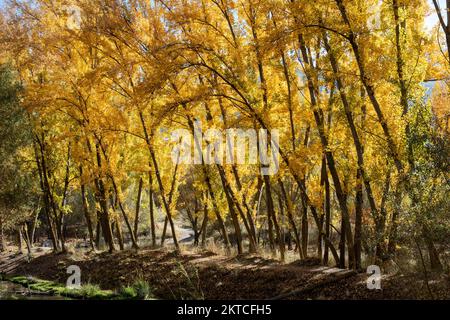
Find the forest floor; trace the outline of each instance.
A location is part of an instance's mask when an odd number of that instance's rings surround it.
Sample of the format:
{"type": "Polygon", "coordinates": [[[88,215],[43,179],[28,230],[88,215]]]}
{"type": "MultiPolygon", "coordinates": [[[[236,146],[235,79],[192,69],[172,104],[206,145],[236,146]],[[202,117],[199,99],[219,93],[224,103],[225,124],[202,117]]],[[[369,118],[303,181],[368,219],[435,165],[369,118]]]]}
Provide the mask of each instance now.
{"type": "Polygon", "coordinates": [[[65,283],[69,275],[66,272],[68,265],[78,265],[81,269],[82,283],[98,284],[102,289],[115,289],[132,284],[138,280],[144,280],[149,283],[156,298],[166,299],[269,299],[285,295],[283,299],[446,299],[450,299],[450,278],[446,275],[428,275],[428,287],[421,274],[395,275],[383,275],[381,282],[382,290],[369,290],[366,285],[368,277],[365,273],[356,273],[345,270],[318,265],[314,259],[283,264],[275,260],[247,255],[232,257],[221,256],[208,251],[184,251],[181,255],[167,249],[152,249],[128,250],[112,253],[95,253],[86,251],[67,254],[53,254],[48,249],[37,248],[31,261],[24,255],[17,255],[12,252],[0,254],[0,273],[29,276],[65,283]]]}

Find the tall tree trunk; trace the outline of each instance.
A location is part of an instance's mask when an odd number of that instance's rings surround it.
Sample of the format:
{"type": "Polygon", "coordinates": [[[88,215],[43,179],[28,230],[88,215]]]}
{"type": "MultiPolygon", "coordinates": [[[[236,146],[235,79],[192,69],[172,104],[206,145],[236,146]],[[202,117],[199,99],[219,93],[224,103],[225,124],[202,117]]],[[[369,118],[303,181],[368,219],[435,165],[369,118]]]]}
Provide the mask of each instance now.
{"type": "MultiPolygon", "coordinates": [[[[206,165],[202,156],[202,169],[204,177],[205,183],[207,186],[208,191],[212,201],[213,207],[222,235],[224,239],[225,247],[228,252],[230,247],[230,242],[228,234],[226,230],[225,224],[223,219],[220,214],[216,201],[216,198],[212,186],[206,165]]],[[[188,124],[191,131],[194,135],[194,125],[191,118],[188,116],[188,124]]],[[[197,140],[194,142],[199,150],[201,150],[201,146],[197,140]]]]}
{"type": "Polygon", "coordinates": [[[358,169],[356,176],[356,184],[355,207],[355,233],[354,237],[355,255],[355,267],[357,270],[361,269],[362,237],[362,214],[363,198],[363,194],[361,176],[361,170],[358,169]]]}
{"type": "Polygon", "coordinates": [[[443,270],[443,267],[439,257],[439,255],[436,249],[432,239],[430,236],[430,231],[426,224],[423,224],[422,233],[423,236],[426,244],[429,256],[429,258],[431,270],[439,272],[443,270]]]}
{"type": "Polygon", "coordinates": [[[301,229],[302,229],[301,236],[301,249],[303,253],[304,259],[308,258],[308,252],[309,232],[309,227],[307,213],[308,215],[308,207],[304,198],[303,196],[302,199],[302,210],[301,229]]]}
{"type": "Polygon", "coordinates": [[[278,195],[278,202],[281,221],[282,222],[278,224],[279,226],[279,240],[278,238],[280,249],[280,258],[283,263],[285,260],[285,250],[286,246],[285,241],[284,222],[284,210],[281,195],[278,195]]]}
{"type": "MultiPolygon", "coordinates": [[[[262,97],[264,109],[265,112],[269,112],[268,93],[266,80],[264,70],[263,57],[260,48],[258,36],[256,28],[256,22],[253,15],[250,15],[250,25],[254,42],[255,44],[254,46],[257,63],[258,70],[260,82],[260,87],[262,91],[262,97]]],[[[271,241],[271,246],[273,246],[273,235],[270,227],[272,221],[275,227],[275,230],[277,234],[277,238],[280,239],[280,231],[278,225],[276,221],[276,217],[274,208],[273,201],[269,176],[264,175],[264,181],[266,193],[266,204],[268,213],[269,231],[269,237],[271,241]]],[[[250,11],[254,11],[252,5],[250,5],[250,11]]],[[[280,246],[280,251],[283,251],[284,255],[284,247],[283,250],[280,246]]],[[[270,139],[267,141],[271,141],[271,137],[270,139]]]]}
{"type": "Polygon", "coordinates": [[[398,226],[398,220],[400,213],[400,206],[403,192],[402,192],[400,184],[397,184],[396,188],[394,191],[394,205],[393,212],[391,217],[389,234],[388,239],[388,254],[392,257],[395,253],[397,245],[397,240],[398,234],[397,236],[398,226]]]}
{"type": "MultiPolygon", "coordinates": [[[[136,249],[140,248],[139,247],[137,243],[136,237],[130,222],[124,208],[118,186],[117,187],[116,181],[113,174],[109,173],[109,177],[112,183],[113,189],[116,196],[117,203],[123,218],[128,230],[132,244],[132,248],[136,249]]],[[[110,163],[109,157],[108,155],[105,148],[104,147],[101,139],[96,135],[95,135],[97,142],[96,146],[99,146],[105,159],[106,163],[109,169],[110,163]]]]}
{"type": "Polygon", "coordinates": [[[95,237],[95,244],[96,248],[98,248],[100,247],[101,229],[101,212],[99,211],[97,211],[96,232],[95,237]]]}
{"type": "MultiPolygon", "coordinates": [[[[350,129],[357,156],[358,167],[357,172],[358,179],[357,192],[362,191],[361,180],[363,180],[367,196],[371,210],[373,219],[374,219],[376,224],[379,223],[380,216],[377,208],[373,194],[370,180],[365,170],[364,155],[364,148],[356,128],[350,104],[346,94],[344,84],[340,74],[339,66],[331,48],[326,34],[324,32],[324,41],[327,52],[328,52],[331,64],[336,80],[338,90],[339,90],[341,99],[344,109],[346,115],[347,123],[350,129]]],[[[361,247],[361,234],[355,235],[355,239],[359,241],[354,250],[360,255],[361,247]]],[[[358,232],[360,232],[360,225],[358,225],[358,232]]],[[[360,261],[356,261],[356,264],[360,264],[360,261]]],[[[361,212],[357,212],[359,215],[361,212]]]]}
{"type": "Polygon", "coordinates": [[[32,248],[35,242],[35,233],[38,222],[39,215],[39,211],[37,208],[34,213],[34,215],[32,219],[28,224],[27,228],[29,232],[29,237],[32,248]]]}
{"type": "Polygon", "coordinates": [[[202,236],[201,242],[201,246],[204,247],[206,243],[207,226],[208,222],[208,207],[206,203],[204,206],[204,214],[201,231],[201,238],[202,236]]]}
{"type": "Polygon", "coordinates": [[[139,182],[138,191],[136,203],[136,207],[134,225],[134,233],[136,238],[136,242],[138,241],[138,237],[139,217],[140,208],[142,189],[143,183],[143,179],[141,178],[140,177],[139,182]]]}
{"type": "Polygon", "coordinates": [[[65,249],[62,232],[62,227],[61,222],[58,217],[55,200],[50,186],[49,177],[49,173],[45,155],[45,143],[43,137],[40,143],[41,161],[40,161],[42,168],[42,172],[44,184],[49,203],[49,209],[52,214],[48,214],[53,217],[51,219],[56,226],[56,236],[55,238],[58,250],[61,248],[62,252],[66,251],[65,249]]]}
{"type": "Polygon", "coordinates": [[[61,204],[57,207],[59,207],[59,216],[57,216],[58,222],[58,228],[60,228],[60,235],[61,245],[64,253],[65,251],[65,245],[64,222],[64,207],[66,204],[69,182],[71,151],[71,145],[69,142],[67,150],[67,158],[66,163],[65,174],[63,190],[61,204]]]}
{"type": "Polygon", "coordinates": [[[59,250],[58,242],[55,228],[53,220],[50,214],[50,202],[48,192],[44,180],[43,166],[41,165],[40,148],[38,150],[38,144],[40,147],[41,143],[39,137],[36,135],[34,135],[33,143],[35,155],[35,159],[38,170],[39,177],[41,190],[43,194],[44,206],[44,213],[47,220],[48,226],[48,233],[52,242],[53,248],[55,252],[59,250]]]}
{"type": "Polygon", "coordinates": [[[242,241],[242,236],[241,229],[239,223],[238,215],[236,213],[233,200],[229,192],[227,183],[224,172],[218,168],[219,169],[219,173],[221,180],[222,185],[226,198],[228,206],[229,211],[233,225],[235,233],[236,247],[237,245],[238,254],[242,254],[243,252],[242,241]]]}
{"type": "MultiPolygon", "coordinates": [[[[345,247],[346,235],[346,229],[345,231],[346,225],[343,218],[342,220],[341,218],[340,236],[339,249],[340,249],[339,258],[339,267],[341,268],[345,268],[346,266],[346,257],[345,255],[346,251],[345,247]]],[[[351,249],[352,248],[349,248],[349,253],[351,249]]]]}
{"type": "Polygon", "coordinates": [[[212,187],[207,169],[205,165],[202,165],[203,172],[205,183],[207,187],[209,195],[210,195],[214,213],[218,222],[219,228],[223,238],[226,249],[228,252],[230,249],[230,242],[223,218],[220,214],[218,206],[217,206],[215,194],[212,187]]]}
{"type": "Polygon", "coordinates": [[[166,215],[164,222],[163,228],[161,236],[161,240],[160,245],[163,246],[164,246],[167,230],[168,223],[168,219],[166,215]]]}
{"type": "Polygon", "coordinates": [[[191,226],[194,232],[194,246],[198,246],[199,242],[199,238],[201,233],[201,229],[202,227],[200,225],[200,231],[199,229],[198,222],[198,218],[196,214],[198,212],[198,208],[197,199],[195,199],[196,205],[195,203],[194,215],[192,215],[192,213],[190,209],[186,207],[186,211],[188,215],[189,220],[191,224],[191,226]]]}
{"type": "MultiPolygon", "coordinates": [[[[223,165],[215,164],[221,178],[222,187],[225,193],[235,231],[236,240],[239,254],[242,254],[242,233],[240,228],[239,219],[234,208],[235,207],[244,224],[249,240],[249,252],[256,252],[256,243],[253,237],[252,231],[245,215],[236,196],[235,195],[228,180],[223,165]]],[[[240,180],[236,167],[232,164],[232,170],[238,190],[239,192],[241,189],[240,180]]],[[[208,124],[210,124],[213,119],[208,103],[204,103],[208,124]]],[[[227,120],[225,111],[219,100],[219,102],[225,126],[227,120]]],[[[200,151],[201,147],[201,142],[195,140],[196,146],[200,151]]],[[[243,202],[247,206],[246,200],[244,195],[243,202]]],[[[190,126],[192,126],[192,119],[187,119],[191,122],[190,126]]],[[[202,81],[201,77],[199,81],[202,81]]],[[[249,210],[248,206],[246,210],[249,210]]]]}
{"type": "Polygon", "coordinates": [[[4,236],[4,230],[2,217],[0,214],[0,252],[2,252],[6,250],[6,242],[4,236]]]}
{"type": "Polygon", "coordinates": [[[116,217],[114,223],[115,230],[116,232],[116,236],[119,243],[119,248],[120,250],[124,250],[125,249],[124,244],[124,240],[122,231],[122,227],[120,221],[118,217],[116,217]]]}
{"type": "Polygon", "coordinates": [[[83,211],[86,222],[86,223],[88,230],[90,245],[92,250],[95,251],[95,242],[92,223],[90,216],[88,205],[86,197],[85,185],[83,181],[83,168],[81,164],[79,167],[80,179],[80,183],[81,195],[83,211]]]}
{"type": "MultiPolygon", "coordinates": [[[[172,203],[172,198],[175,191],[176,180],[179,164],[179,159],[178,157],[174,170],[171,183],[171,186],[168,197],[168,205],[170,209],[170,207],[172,203]]],[[[161,246],[163,246],[166,236],[167,226],[170,221],[168,216],[165,217],[165,218],[163,230],[161,238],[161,246]]]]}
{"type": "Polygon", "coordinates": [[[30,240],[28,227],[26,223],[24,223],[22,227],[22,234],[24,235],[26,247],[27,247],[28,258],[31,259],[32,257],[32,247],[31,240],[30,240]]]}
{"type": "MultiPolygon", "coordinates": [[[[325,239],[329,239],[330,237],[331,214],[331,209],[330,190],[330,186],[328,176],[328,172],[329,171],[325,170],[323,178],[325,193],[324,205],[325,221],[325,239]]],[[[324,257],[323,262],[326,265],[328,265],[329,259],[329,245],[327,241],[325,241],[324,257]]],[[[324,156],[324,159],[326,165],[326,159],[324,156]]]]}
{"type": "Polygon", "coordinates": [[[387,217],[386,205],[389,193],[391,181],[391,168],[389,168],[386,176],[384,184],[382,197],[380,205],[380,218],[375,226],[376,238],[376,242],[375,257],[376,261],[383,261],[386,255],[385,240],[386,217],[387,217]]]}
{"type": "Polygon", "coordinates": [[[301,34],[299,36],[299,43],[305,67],[305,71],[307,78],[308,86],[314,118],[317,126],[322,146],[327,159],[327,165],[332,178],[341,211],[342,219],[346,227],[345,228],[347,245],[349,249],[349,262],[351,267],[354,268],[354,251],[353,238],[350,221],[350,217],[344,192],[343,192],[341,183],[335,163],[334,157],[332,153],[329,149],[328,139],[326,136],[323,121],[323,115],[321,115],[321,111],[318,106],[316,98],[316,92],[313,78],[310,73],[312,68],[305,43],[301,34]]]}
{"type": "Polygon", "coordinates": [[[151,169],[148,173],[149,181],[149,203],[150,223],[151,232],[152,246],[155,247],[156,245],[156,229],[155,224],[153,196],[153,181],[151,169]]]}
{"type": "MultiPolygon", "coordinates": [[[[171,227],[172,236],[176,250],[176,251],[180,252],[180,249],[177,238],[171,210],[170,205],[167,201],[162,180],[160,174],[159,168],[154,150],[151,142],[152,138],[150,136],[145,123],[144,117],[142,112],[140,110],[139,115],[140,119],[148,149],[155,173],[156,179],[159,187],[164,208],[171,227]]],[[[150,169],[153,167],[149,164],[150,169]]]]}
{"type": "MultiPolygon", "coordinates": [[[[106,192],[103,180],[100,176],[95,179],[96,191],[96,197],[101,209],[100,214],[100,221],[105,242],[108,246],[110,253],[115,251],[113,236],[108,208],[106,192]]],[[[98,169],[101,171],[102,169],[102,162],[99,147],[96,143],[96,156],[98,169]]]]}
{"type": "Polygon", "coordinates": [[[286,190],[282,181],[279,179],[278,181],[281,191],[283,197],[287,207],[287,214],[289,222],[294,234],[294,240],[296,244],[300,257],[300,260],[304,258],[303,252],[301,248],[301,242],[299,233],[295,222],[293,216],[293,208],[292,201],[287,194],[286,190]]]}
{"type": "MultiPolygon", "coordinates": [[[[246,212],[244,213],[241,206],[240,206],[239,202],[230,186],[229,187],[229,191],[231,195],[243,222],[246,229],[249,240],[249,252],[253,253],[257,252],[256,229],[250,206],[249,207],[245,193],[242,193],[241,202],[242,202],[246,212]]],[[[242,186],[239,175],[237,167],[234,163],[231,167],[238,193],[242,192],[242,186]]],[[[228,128],[227,119],[227,115],[221,99],[219,96],[218,101],[225,128],[228,128]]],[[[208,123],[212,121],[212,117],[209,105],[206,102],[205,105],[208,123]]]]}
{"type": "Polygon", "coordinates": [[[18,253],[22,254],[23,252],[23,248],[22,246],[23,242],[23,238],[22,234],[21,227],[18,227],[17,230],[17,239],[18,253]]]}

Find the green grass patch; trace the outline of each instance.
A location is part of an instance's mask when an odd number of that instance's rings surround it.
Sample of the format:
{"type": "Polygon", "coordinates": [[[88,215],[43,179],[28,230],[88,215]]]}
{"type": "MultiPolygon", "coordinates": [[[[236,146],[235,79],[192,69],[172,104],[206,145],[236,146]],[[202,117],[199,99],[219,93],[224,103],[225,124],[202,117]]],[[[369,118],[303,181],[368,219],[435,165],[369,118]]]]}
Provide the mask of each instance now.
{"type": "Polygon", "coordinates": [[[21,285],[33,291],[42,292],[51,295],[56,295],[70,298],[79,299],[108,300],[114,299],[116,300],[137,299],[135,300],[153,299],[152,291],[149,283],[141,279],[136,280],[133,284],[120,288],[118,292],[110,290],[102,290],[98,285],[92,284],[87,284],[83,285],[78,289],[74,289],[68,288],[62,284],[47,280],[43,280],[32,277],[20,276],[14,276],[10,277],[5,275],[0,275],[0,280],[5,281],[9,281],[13,283],[21,285]]]}
{"type": "Polygon", "coordinates": [[[44,292],[50,295],[58,295],[78,299],[92,299],[99,300],[114,299],[119,297],[118,294],[113,291],[109,290],[101,290],[99,286],[90,284],[82,285],[80,289],[74,289],[68,288],[61,284],[52,281],[37,279],[37,278],[21,276],[7,277],[3,276],[2,279],[24,286],[31,290],[40,292],[44,292]]]}
{"type": "Polygon", "coordinates": [[[136,299],[140,300],[151,299],[152,297],[152,291],[150,286],[149,283],[144,280],[140,279],[138,279],[131,285],[124,287],[123,287],[119,290],[119,294],[121,299],[136,299]]]}

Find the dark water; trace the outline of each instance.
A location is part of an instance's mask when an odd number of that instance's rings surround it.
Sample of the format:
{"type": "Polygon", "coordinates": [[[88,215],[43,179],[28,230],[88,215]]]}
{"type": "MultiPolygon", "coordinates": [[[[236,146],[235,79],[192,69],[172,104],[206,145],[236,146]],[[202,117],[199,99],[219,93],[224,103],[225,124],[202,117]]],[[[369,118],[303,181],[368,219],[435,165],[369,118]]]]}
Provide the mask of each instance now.
{"type": "Polygon", "coordinates": [[[20,285],[5,281],[0,281],[0,300],[63,300],[67,298],[59,296],[55,296],[42,294],[38,292],[32,292],[26,288],[20,285]]]}

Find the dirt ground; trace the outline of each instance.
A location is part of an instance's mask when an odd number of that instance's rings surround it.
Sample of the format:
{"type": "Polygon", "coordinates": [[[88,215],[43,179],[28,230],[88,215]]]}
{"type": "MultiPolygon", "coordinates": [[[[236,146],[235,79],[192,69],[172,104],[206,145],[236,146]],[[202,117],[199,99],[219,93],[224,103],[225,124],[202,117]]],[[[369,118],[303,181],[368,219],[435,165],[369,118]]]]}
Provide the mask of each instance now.
{"type": "Polygon", "coordinates": [[[11,253],[0,254],[0,273],[23,275],[29,275],[43,279],[64,283],[69,275],[66,272],[68,265],[78,265],[82,272],[82,283],[98,284],[102,289],[115,289],[131,284],[139,279],[147,281],[152,288],[154,296],[161,299],[270,299],[287,293],[298,292],[284,297],[284,299],[450,299],[450,279],[446,275],[429,275],[428,287],[420,275],[399,275],[383,276],[381,283],[382,290],[368,290],[366,283],[369,275],[363,273],[357,274],[345,270],[317,265],[314,260],[298,261],[288,264],[281,264],[276,261],[253,256],[225,257],[207,251],[178,254],[170,250],[154,249],[128,250],[112,253],[97,253],[55,254],[43,249],[38,249],[30,262],[26,256],[11,253]]]}

